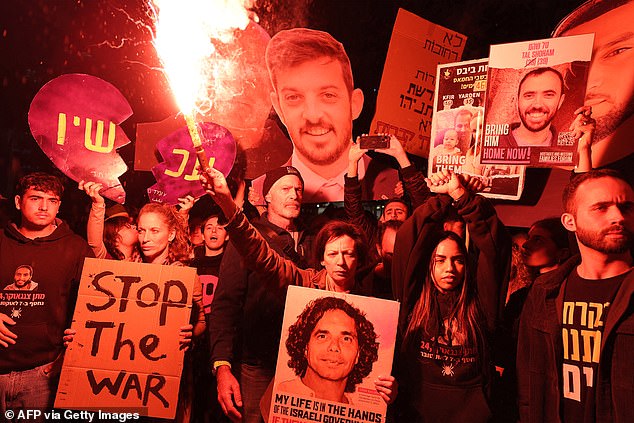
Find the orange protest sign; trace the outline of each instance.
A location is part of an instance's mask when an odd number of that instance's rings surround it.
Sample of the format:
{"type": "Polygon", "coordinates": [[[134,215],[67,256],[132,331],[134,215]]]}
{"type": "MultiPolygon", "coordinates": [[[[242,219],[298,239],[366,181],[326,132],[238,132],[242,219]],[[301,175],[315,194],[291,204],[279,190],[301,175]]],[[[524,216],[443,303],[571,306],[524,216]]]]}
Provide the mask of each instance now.
{"type": "Polygon", "coordinates": [[[87,410],[124,410],[161,418],[174,418],[176,409],[184,352],[179,349],[179,328],[190,321],[193,285],[196,273],[192,267],[166,266],[89,258],[85,260],[72,327],[77,333],[71,345],[67,348],[54,407],[87,410]]]}
{"type": "Polygon", "coordinates": [[[392,34],[378,94],[376,112],[371,125],[370,133],[388,133],[396,136],[410,153],[425,157],[428,155],[433,110],[436,70],[437,64],[460,61],[468,37],[432,23],[403,9],[399,9],[392,34]]]}

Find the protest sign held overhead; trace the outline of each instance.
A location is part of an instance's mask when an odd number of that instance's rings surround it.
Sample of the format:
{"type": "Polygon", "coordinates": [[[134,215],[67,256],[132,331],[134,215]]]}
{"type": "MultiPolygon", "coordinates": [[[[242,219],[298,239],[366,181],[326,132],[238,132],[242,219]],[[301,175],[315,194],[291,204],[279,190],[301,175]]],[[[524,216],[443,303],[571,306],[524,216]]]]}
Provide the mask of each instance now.
{"type": "Polygon", "coordinates": [[[376,112],[369,130],[371,134],[383,133],[395,135],[403,145],[407,152],[424,157],[428,155],[432,121],[434,94],[437,64],[460,61],[467,40],[466,36],[432,23],[403,9],[399,9],[394,26],[378,94],[376,112]]]}
{"type": "MultiPolygon", "coordinates": [[[[206,90],[208,94],[208,106],[199,110],[198,122],[212,122],[227,128],[235,139],[240,151],[245,157],[245,178],[252,179],[286,162],[292,153],[292,144],[276,123],[268,117],[272,107],[270,99],[271,81],[264,61],[266,46],[270,39],[269,34],[257,23],[250,21],[244,29],[236,29],[228,39],[220,40],[207,38],[205,42],[214,53],[207,60],[211,66],[223,66],[223,71],[214,73],[214,78],[206,81],[206,90]]],[[[139,123],[136,128],[135,153],[134,170],[150,171],[157,163],[156,145],[162,139],[186,124],[181,114],[175,115],[161,121],[139,123]]],[[[183,34],[174,34],[179,37],[183,34]]]]}
{"type": "Polygon", "coordinates": [[[486,94],[488,59],[469,61],[438,65],[436,80],[434,112],[432,125],[428,172],[430,174],[445,169],[482,179],[486,185],[481,194],[491,198],[510,199],[518,199],[521,195],[524,184],[525,170],[523,166],[513,165],[484,165],[480,164],[481,144],[484,133],[484,109],[486,94]]]}
{"type": "Polygon", "coordinates": [[[72,343],[67,348],[54,407],[84,410],[124,409],[155,417],[170,418],[175,417],[184,353],[179,347],[178,329],[189,322],[191,310],[193,286],[196,275],[196,269],[179,266],[167,266],[87,258],[84,265],[72,327],[77,332],[72,343]]]}
{"type": "Polygon", "coordinates": [[[482,164],[520,164],[538,167],[569,166],[577,163],[577,143],[572,126],[576,116],[574,112],[584,104],[585,89],[592,52],[593,34],[513,43],[491,46],[490,52],[484,136],[481,158],[482,164]]]}
{"type": "Polygon", "coordinates": [[[291,286],[288,290],[281,338],[268,422],[280,422],[291,419],[297,422],[320,422],[345,420],[350,423],[373,422],[385,422],[387,405],[377,391],[374,382],[380,375],[386,376],[391,374],[399,306],[397,302],[368,297],[291,286]]]}
{"type": "MultiPolygon", "coordinates": [[[[156,146],[164,161],[153,167],[152,171],[157,183],[147,189],[150,200],[174,205],[178,203],[178,198],[191,195],[197,198],[203,196],[205,192],[200,183],[197,167],[197,156],[187,128],[183,127],[158,142],[156,146]]],[[[230,132],[226,128],[213,123],[205,122],[197,125],[201,138],[202,145],[208,161],[207,166],[212,166],[222,172],[226,176],[231,171],[236,155],[236,144],[230,132]]]]}
{"type": "Polygon", "coordinates": [[[587,106],[592,106],[592,117],[597,121],[592,148],[592,163],[594,168],[602,167],[607,165],[628,175],[632,174],[634,158],[634,144],[631,140],[634,124],[634,61],[631,55],[633,51],[630,47],[632,22],[634,18],[634,2],[617,0],[589,0],[581,4],[562,20],[553,31],[554,37],[594,33],[594,53],[589,73],[585,101],[587,106]]]}
{"type": "Polygon", "coordinates": [[[28,116],[31,132],[41,149],[64,174],[77,182],[85,179],[103,184],[101,195],[120,203],[125,202],[125,193],[118,177],[127,171],[127,166],[116,150],[131,142],[119,125],[132,115],[132,109],[119,90],[109,83],[99,78],[83,74],[67,74],[58,77],[44,85],[36,95],[31,103],[28,116]]]}

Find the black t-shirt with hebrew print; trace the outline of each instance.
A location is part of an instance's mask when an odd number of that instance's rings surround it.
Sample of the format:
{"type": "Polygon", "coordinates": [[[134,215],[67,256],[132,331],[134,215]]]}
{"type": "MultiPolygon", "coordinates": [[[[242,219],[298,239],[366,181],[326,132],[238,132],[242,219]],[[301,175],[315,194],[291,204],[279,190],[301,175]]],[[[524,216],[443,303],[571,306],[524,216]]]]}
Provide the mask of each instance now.
{"type": "Polygon", "coordinates": [[[601,339],[611,304],[621,284],[629,272],[612,278],[600,280],[590,280],[581,278],[575,269],[569,276],[564,295],[562,335],[563,347],[562,387],[563,422],[594,422],[595,410],[595,389],[600,358],[601,339]]]}

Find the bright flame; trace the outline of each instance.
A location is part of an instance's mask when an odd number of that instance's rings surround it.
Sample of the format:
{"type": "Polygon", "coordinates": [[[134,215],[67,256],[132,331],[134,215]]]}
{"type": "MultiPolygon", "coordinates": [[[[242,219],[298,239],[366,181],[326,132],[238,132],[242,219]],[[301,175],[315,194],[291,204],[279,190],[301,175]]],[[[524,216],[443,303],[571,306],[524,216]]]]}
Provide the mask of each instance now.
{"type": "Polygon", "coordinates": [[[223,53],[218,52],[219,43],[227,44],[232,41],[236,29],[244,30],[249,23],[249,13],[247,9],[252,7],[254,0],[152,0],[155,17],[155,47],[180,110],[185,114],[205,113],[211,109],[213,100],[225,90],[228,82],[234,79],[234,62],[231,57],[224,57],[223,53]]]}

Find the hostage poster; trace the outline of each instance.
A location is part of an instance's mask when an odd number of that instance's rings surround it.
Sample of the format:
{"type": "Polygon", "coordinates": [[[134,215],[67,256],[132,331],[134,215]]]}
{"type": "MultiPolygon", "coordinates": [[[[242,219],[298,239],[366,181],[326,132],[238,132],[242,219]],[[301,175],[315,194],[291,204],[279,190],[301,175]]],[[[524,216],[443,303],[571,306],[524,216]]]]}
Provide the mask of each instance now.
{"type": "Polygon", "coordinates": [[[518,199],[523,191],[525,170],[524,166],[501,164],[483,166],[480,162],[484,123],[484,108],[486,96],[488,59],[475,60],[438,65],[437,72],[428,169],[429,174],[445,169],[482,179],[486,183],[482,195],[492,198],[509,199],[518,199]]]}
{"type": "Polygon", "coordinates": [[[77,332],[66,352],[54,407],[83,410],[134,411],[142,415],[164,418],[175,418],[184,353],[179,347],[179,328],[189,322],[191,311],[193,286],[196,275],[196,269],[180,266],[169,266],[87,258],[83,268],[77,303],[71,327],[77,332]]]}
{"type": "Polygon", "coordinates": [[[492,45],[490,51],[487,96],[485,111],[485,132],[481,160],[482,164],[521,164],[536,167],[574,166],[577,161],[577,147],[572,128],[576,110],[584,104],[585,91],[593,44],[593,34],[574,36],[497,45],[492,45]]]}
{"type": "Polygon", "coordinates": [[[347,294],[292,286],[288,290],[282,333],[268,419],[269,423],[293,422],[297,423],[345,421],[351,423],[373,422],[378,423],[385,422],[387,405],[375,388],[374,382],[378,376],[391,374],[396,336],[396,329],[399,306],[398,302],[347,294]]]}

